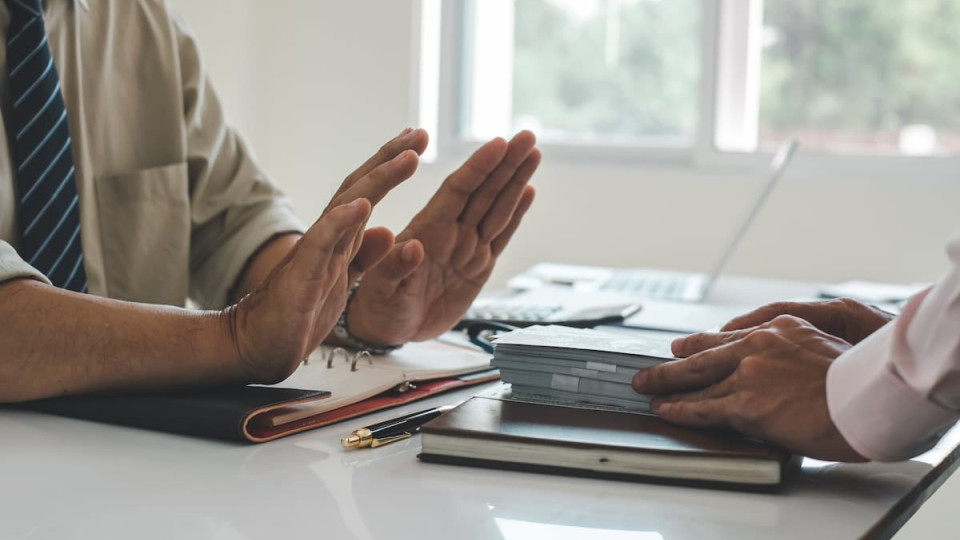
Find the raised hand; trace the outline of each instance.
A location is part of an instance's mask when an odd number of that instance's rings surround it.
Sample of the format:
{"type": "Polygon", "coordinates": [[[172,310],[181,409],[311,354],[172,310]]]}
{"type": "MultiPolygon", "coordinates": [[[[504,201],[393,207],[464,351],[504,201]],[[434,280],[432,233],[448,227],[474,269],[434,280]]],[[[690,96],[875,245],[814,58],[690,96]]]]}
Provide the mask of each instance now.
{"type": "Polygon", "coordinates": [[[424,151],[429,141],[425,130],[407,128],[394,138],[386,143],[369,159],[346,178],[336,192],[324,212],[334,207],[348,203],[359,198],[367,198],[374,206],[392,189],[412,175],[418,166],[418,155],[424,151]]]}
{"type": "Polygon", "coordinates": [[[659,395],[651,402],[652,409],[667,421],[686,426],[708,428],[731,428],[749,436],[770,441],[796,453],[820,459],[842,461],[863,461],[838,431],[829,414],[826,395],[826,375],[832,361],[851,347],[849,343],[821,331],[808,322],[793,316],[780,316],[770,321],[749,329],[713,334],[698,334],[676,340],[673,345],[673,354],[687,358],[662,364],[638,373],[633,382],[634,389],[642,393],[659,395]]]}
{"type": "Polygon", "coordinates": [[[349,204],[332,208],[314,223],[285,258],[255,290],[226,310],[235,349],[247,374],[245,380],[263,383],[274,383],[285,379],[309,353],[317,347],[329,332],[345,305],[350,283],[367,267],[379,261],[387,252],[380,244],[374,249],[361,249],[363,228],[371,212],[371,204],[363,198],[349,204]]]}
{"type": "Polygon", "coordinates": [[[752,328],[769,322],[782,315],[794,316],[807,321],[824,332],[840,338],[855,345],[874,332],[895,318],[895,315],[848,298],[811,302],[779,302],[763,306],[729,321],[720,331],[728,331],[752,328]]]}
{"type": "Polygon", "coordinates": [[[380,148],[377,153],[346,178],[321,216],[260,284],[226,312],[233,343],[247,374],[245,380],[268,383],[283,380],[329,333],[345,306],[350,284],[383,258],[395,244],[393,234],[385,228],[364,229],[373,205],[384,197],[391,189],[411,176],[418,165],[418,155],[426,146],[426,132],[407,129],[380,148]]]}
{"type": "Polygon", "coordinates": [[[490,275],[496,262],[533,201],[534,189],[527,184],[539,164],[541,156],[532,133],[525,131],[515,136],[510,142],[497,138],[483,145],[456,171],[450,175],[429,202],[397,237],[397,244],[382,262],[367,273],[350,306],[348,325],[355,336],[370,343],[388,345],[432,338],[453,327],[475,298],[490,275]]]}

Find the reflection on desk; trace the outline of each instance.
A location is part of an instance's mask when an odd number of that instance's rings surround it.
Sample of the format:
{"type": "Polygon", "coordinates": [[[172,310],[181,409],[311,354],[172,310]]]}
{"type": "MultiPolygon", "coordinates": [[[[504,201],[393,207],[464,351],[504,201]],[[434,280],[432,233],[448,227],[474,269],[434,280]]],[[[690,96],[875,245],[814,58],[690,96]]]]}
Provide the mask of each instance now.
{"type": "MultiPolygon", "coordinates": [[[[532,538],[681,539],[858,538],[880,523],[887,534],[911,509],[905,506],[894,517],[883,517],[914,488],[948,474],[960,435],[956,430],[939,447],[919,459],[905,463],[845,465],[806,460],[802,471],[781,494],[762,494],[596,480],[419,463],[417,438],[373,450],[344,452],[338,438],[356,427],[424,407],[423,403],[257,446],[209,441],[15,411],[0,411],[0,431],[5,437],[0,452],[0,474],[6,488],[0,496],[0,538],[58,539],[63,538],[171,538],[262,539],[316,537],[343,539],[528,539],[532,538]]],[[[458,402],[471,393],[463,391],[427,401],[427,405],[458,402]]]]}

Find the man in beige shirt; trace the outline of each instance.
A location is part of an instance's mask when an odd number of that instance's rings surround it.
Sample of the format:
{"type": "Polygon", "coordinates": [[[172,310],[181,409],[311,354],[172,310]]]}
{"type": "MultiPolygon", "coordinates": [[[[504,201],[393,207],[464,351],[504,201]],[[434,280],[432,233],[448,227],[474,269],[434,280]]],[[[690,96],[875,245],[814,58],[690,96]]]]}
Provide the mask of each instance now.
{"type": "MultiPolygon", "coordinates": [[[[363,230],[373,205],[414,172],[427,140],[424,131],[406,129],[347,178],[323,215],[304,235],[285,198],[256,165],[242,140],[225,122],[224,113],[202,65],[193,36],[160,0],[15,0],[0,1],[0,29],[8,48],[0,48],[2,112],[5,120],[0,151],[0,245],[0,401],[20,401],[56,395],[120,389],[148,390],[232,382],[272,382],[284,379],[309,352],[325,339],[373,349],[431,338],[452,327],[476,296],[534,197],[528,182],[541,159],[531,133],[489,141],[450,176],[427,205],[396,238],[386,229],[363,230]],[[47,179],[70,163],[63,185],[77,187],[81,255],[65,288],[53,286],[44,271],[24,261],[24,182],[32,165],[47,179]],[[49,136],[38,137],[38,150],[25,150],[20,135],[42,124],[57,104],[60,91],[66,111],[49,136]],[[43,147],[58,132],[64,141],[59,155],[43,147]],[[346,307],[336,336],[328,335],[346,307]],[[204,310],[183,309],[189,298],[204,310]],[[354,292],[351,287],[363,273],[366,277],[354,292]],[[37,113],[23,114],[35,100],[37,113]]],[[[30,217],[29,227],[55,216],[51,230],[64,222],[41,201],[43,219],[30,217]]]]}

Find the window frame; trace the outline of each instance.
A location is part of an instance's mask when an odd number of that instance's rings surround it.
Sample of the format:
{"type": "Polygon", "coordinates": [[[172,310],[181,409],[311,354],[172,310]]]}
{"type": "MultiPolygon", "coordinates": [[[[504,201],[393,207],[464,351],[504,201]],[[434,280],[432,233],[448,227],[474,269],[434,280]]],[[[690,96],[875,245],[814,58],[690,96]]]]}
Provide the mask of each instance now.
{"type": "MultiPolygon", "coordinates": [[[[759,33],[743,31],[762,23],[762,0],[702,0],[701,67],[698,98],[698,123],[691,146],[674,146],[667,144],[610,144],[588,145],[542,142],[538,146],[552,162],[580,167],[615,166],[643,169],[667,169],[708,174],[752,174],[766,166],[772,158],[772,152],[756,151],[760,50],[749,45],[750,39],[759,39],[759,33]],[[753,102],[743,98],[753,91],[753,102]],[[755,51],[755,58],[748,58],[748,50],[755,51]]],[[[418,0],[416,11],[415,116],[434,138],[426,155],[428,161],[459,162],[484,141],[460,137],[457,131],[459,90],[458,62],[463,52],[464,10],[471,8],[477,0],[418,0]]],[[[802,144],[787,175],[809,178],[833,177],[854,180],[899,181],[916,178],[918,174],[931,181],[956,181],[960,175],[960,156],[924,156],[836,154],[804,149],[802,144]]]]}

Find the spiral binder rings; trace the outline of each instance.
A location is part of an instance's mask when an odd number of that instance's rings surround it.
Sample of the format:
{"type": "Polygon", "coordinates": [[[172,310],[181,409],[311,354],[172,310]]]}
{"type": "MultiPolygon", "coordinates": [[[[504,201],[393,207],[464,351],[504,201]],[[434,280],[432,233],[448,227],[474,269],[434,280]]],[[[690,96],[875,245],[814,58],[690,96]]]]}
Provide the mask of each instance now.
{"type": "Polygon", "coordinates": [[[349,418],[422,399],[438,393],[497,379],[500,373],[490,367],[490,355],[472,347],[436,341],[409,344],[387,355],[373,356],[365,352],[353,353],[342,348],[323,347],[313,352],[286,381],[276,385],[253,385],[149,395],[95,396],[74,396],[20,404],[19,408],[70,417],[196,436],[256,442],[262,442],[338,422],[349,418]]]}
{"type": "Polygon", "coordinates": [[[353,353],[342,348],[322,347],[313,352],[291,377],[273,387],[297,389],[324,389],[331,393],[329,398],[310,404],[292,405],[278,411],[272,416],[271,427],[279,427],[304,421],[330,423],[388,407],[405,403],[454,388],[496,379],[499,374],[490,368],[490,355],[472,347],[439,341],[409,344],[386,355],[373,356],[366,352],[353,353]]]}

